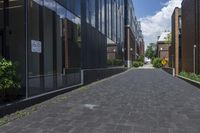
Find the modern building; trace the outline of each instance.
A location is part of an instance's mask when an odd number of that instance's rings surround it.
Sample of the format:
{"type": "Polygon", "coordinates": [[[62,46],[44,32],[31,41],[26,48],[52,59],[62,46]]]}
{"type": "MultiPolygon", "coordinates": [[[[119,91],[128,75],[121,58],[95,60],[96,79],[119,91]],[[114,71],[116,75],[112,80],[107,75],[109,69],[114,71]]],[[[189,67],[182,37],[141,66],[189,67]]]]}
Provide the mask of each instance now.
{"type": "MultiPolygon", "coordinates": [[[[82,75],[81,70],[86,69],[90,69],[103,68],[107,67],[107,50],[110,44],[114,47],[113,52],[115,52],[114,58],[118,58],[122,59],[126,57],[124,56],[125,48],[125,33],[124,29],[125,17],[125,4],[126,0],[11,0],[13,1],[5,0],[0,0],[0,55],[17,63],[17,73],[22,81],[22,88],[23,86],[22,94],[27,97],[29,97],[63,88],[69,87],[82,84],[82,75]]],[[[131,20],[132,24],[135,22],[135,14],[129,14],[132,16],[126,16],[126,20],[131,20]]],[[[135,43],[135,37],[132,38],[132,43],[135,43]]],[[[132,46],[132,50],[136,48],[132,46]]]]}
{"type": "Polygon", "coordinates": [[[143,36],[141,36],[142,32],[141,31],[141,26],[139,21],[138,23],[136,16],[135,17],[135,12],[133,2],[132,0],[125,0],[125,43],[124,47],[125,51],[125,58],[126,64],[129,68],[130,67],[132,66],[132,62],[137,59],[139,55],[139,51],[140,41],[143,40],[143,36]]]}
{"type": "MultiPolygon", "coordinates": [[[[169,59],[169,48],[171,44],[172,43],[168,40],[169,38],[169,34],[170,36],[171,32],[164,32],[160,34],[162,35],[160,36],[159,37],[157,43],[157,49],[158,57],[161,59],[165,59],[168,63],[169,59]]],[[[168,66],[168,65],[169,64],[165,65],[168,66]]]]}
{"type": "Polygon", "coordinates": [[[81,40],[81,7],[80,0],[73,0],[75,1],[67,0],[63,1],[63,0],[58,1],[50,0],[16,0],[12,1],[6,0],[0,0],[0,32],[1,30],[0,39],[0,55],[17,63],[17,72],[22,82],[23,91],[22,92],[24,96],[28,97],[37,95],[43,93],[48,92],[75,85],[81,84],[81,49],[82,45],[81,40]]]}
{"type": "Polygon", "coordinates": [[[144,56],[145,52],[144,54],[145,50],[145,47],[144,38],[141,28],[141,24],[142,23],[138,22],[139,26],[138,24],[139,39],[138,38],[139,42],[138,51],[139,56],[144,56]]]}
{"type": "Polygon", "coordinates": [[[191,72],[195,73],[200,74],[200,33],[200,28],[199,30],[200,22],[200,1],[198,0],[183,0],[182,5],[182,70],[184,71],[191,72]]]}
{"type": "Polygon", "coordinates": [[[181,9],[177,7],[174,11],[172,17],[172,43],[169,49],[169,67],[175,68],[175,73],[178,74],[181,72],[181,62],[182,58],[181,53],[181,36],[182,24],[181,13],[181,9]]]}

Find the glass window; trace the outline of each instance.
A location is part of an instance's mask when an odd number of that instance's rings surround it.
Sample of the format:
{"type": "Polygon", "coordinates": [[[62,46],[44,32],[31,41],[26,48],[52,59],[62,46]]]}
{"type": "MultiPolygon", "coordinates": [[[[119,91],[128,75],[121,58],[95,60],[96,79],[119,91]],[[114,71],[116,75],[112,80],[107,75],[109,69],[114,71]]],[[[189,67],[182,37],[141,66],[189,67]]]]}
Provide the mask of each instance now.
{"type": "Polygon", "coordinates": [[[105,13],[105,0],[102,0],[102,33],[105,34],[105,16],[106,18],[105,13]]]}
{"type": "Polygon", "coordinates": [[[44,0],[44,6],[53,11],[56,12],[56,2],[53,0],[44,0]]]}
{"type": "Polygon", "coordinates": [[[95,0],[87,0],[86,3],[86,19],[87,23],[91,24],[94,28],[95,26],[95,19],[96,13],[95,8],[96,4],[95,6],[95,0]]]}
{"type": "Polygon", "coordinates": [[[106,16],[107,30],[107,37],[111,38],[111,31],[112,27],[110,26],[112,26],[111,21],[112,18],[111,15],[112,17],[111,12],[111,0],[107,0],[107,7],[106,5],[107,10],[106,15],[108,16],[106,16]]]}
{"type": "MultiPolygon", "coordinates": [[[[42,30],[41,25],[42,27],[42,21],[41,16],[42,12],[40,8],[42,8],[42,6],[38,5],[39,4],[34,1],[34,3],[32,0],[30,1],[29,16],[28,26],[29,28],[29,58],[30,62],[29,63],[29,76],[37,76],[42,74],[40,68],[40,59],[41,54],[31,52],[31,40],[39,41],[42,42],[42,38],[41,36],[42,30]]],[[[42,44],[43,46],[43,43],[42,44]]]]}
{"type": "Polygon", "coordinates": [[[98,7],[99,7],[98,12],[98,27],[99,31],[103,33],[104,35],[105,33],[105,0],[99,0],[98,7]]]}
{"type": "Polygon", "coordinates": [[[98,30],[101,31],[102,23],[102,2],[101,1],[103,0],[98,0],[98,30]]]}
{"type": "Polygon", "coordinates": [[[26,81],[25,77],[26,64],[25,60],[26,54],[25,49],[26,51],[25,38],[25,24],[24,26],[25,19],[25,15],[24,0],[11,1],[5,0],[7,1],[4,0],[4,5],[5,3],[6,8],[3,12],[6,10],[6,13],[3,13],[3,17],[7,20],[6,21],[3,27],[4,27],[4,31],[3,32],[4,36],[2,37],[6,40],[4,40],[4,45],[6,45],[5,50],[5,56],[18,64],[17,69],[17,73],[20,78],[22,85],[22,87],[25,87],[25,81],[26,81]]]}
{"type": "Polygon", "coordinates": [[[44,5],[44,0],[33,0],[33,1],[42,6],[44,5]]]}
{"type": "Polygon", "coordinates": [[[0,56],[2,56],[2,51],[3,49],[2,50],[3,46],[3,28],[4,22],[3,9],[3,0],[0,0],[0,56]]]}
{"type": "Polygon", "coordinates": [[[76,24],[70,21],[66,20],[64,21],[63,22],[63,30],[64,40],[63,38],[64,43],[65,55],[65,59],[63,64],[65,64],[65,68],[67,69],[76,68],[80,68],[81,58],[80,60],[81,54],[81,28],[79,24],[76,24]]]}
{"type": "Polygon", "coordinates": [[[54,12],[48,9],[49,8],[44,8],[44,20],[43,18],[44,24],[44,32],[43,30],[44,36],[43,34],[44,38],[44,45],[43,43],[44,47],[43,51],[44,57],[44,74],[47,75],[53,74],[53,48],[54,42],[53,29],[55,28],[53,24],[55,23],[53,23],[54,15],[53,17],[54,13],[54,12]]]}
{"type": "Polygon", "coordinates": [[[116,24],[117,19],[116,16],[116,11],[117,13],[116,6],[116,0],[112,0],[112,37],[113,41],[116,41],[116,27],[117,29],[116,24]]]}
{"type": "Polygon", "coordinates": [[[56,11],[58,16],[60,16],[60,18],[65,18],[67,14],[67,10],[59,4],[57,4],[56,8],[57,6],[57,11],[56,11]]]}

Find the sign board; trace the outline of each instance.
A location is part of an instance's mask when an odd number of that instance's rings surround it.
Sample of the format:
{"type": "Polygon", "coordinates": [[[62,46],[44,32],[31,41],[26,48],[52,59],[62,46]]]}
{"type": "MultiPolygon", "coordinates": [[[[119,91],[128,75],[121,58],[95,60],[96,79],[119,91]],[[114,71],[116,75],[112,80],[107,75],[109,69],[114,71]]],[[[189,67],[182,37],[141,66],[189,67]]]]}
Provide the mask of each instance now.
{"type": "Polygon", "coordinates": [[[31,40],[31,52],[36,53],[42,53],[42,45],[41,41],[33,40],[31,40]]]}
{"type": "Polygon", "coordinates": [[[164,58],[162,61],[162,65],[164,65],[164,67],[167,63],[167,62],[164,58]]]}

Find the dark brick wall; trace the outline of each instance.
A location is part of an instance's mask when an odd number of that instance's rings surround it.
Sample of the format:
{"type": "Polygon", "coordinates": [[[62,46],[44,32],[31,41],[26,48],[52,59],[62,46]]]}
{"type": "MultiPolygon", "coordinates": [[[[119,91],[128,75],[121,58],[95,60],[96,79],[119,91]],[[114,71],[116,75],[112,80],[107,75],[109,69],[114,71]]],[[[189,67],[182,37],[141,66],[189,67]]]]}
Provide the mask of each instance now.
{"type": "Polygon", "coordinates": [[[125,27],[125,55],[126,53],[125,59],[126,61],[130,60],[128,61],[134,61],[135,59],[135,55],[134,54],[136,49],[135,48],[136,42],[135,41],[135,37],[131,29],[129,28],[131,27],[125,27]],[[132,52],[131,50],[132,47],[132,52]]]}
{"type": "Polygon", "coordinates": [[[182,68],[184,71],[193,72],[194,65],[193,51],[193,47],[195,43],[197,45],[196,52],[196,72],[199,73],[200,73],[200,59],[199,48],[200,44],[199,35],[200,30],[199,27],[199,16],[200,12],[199,7],[200,9],[199,0],[184,0],[182,4],[182,68]]]}
{"type": "Polygon", "coordinates": [[[180,56],[180,47],[181,43],[180,39],[181,35],[181,30],[179,29],[180,25],[179,21],[179,17],[181,17],[181,9],[179,8],[175,8],[175,9],[172,16],[172,43],[169,49],[169,66],[175,68],[176,74],[178,74],[181,70],[180,68],[181,64],[180,59],[181,61],[180,56]]]}

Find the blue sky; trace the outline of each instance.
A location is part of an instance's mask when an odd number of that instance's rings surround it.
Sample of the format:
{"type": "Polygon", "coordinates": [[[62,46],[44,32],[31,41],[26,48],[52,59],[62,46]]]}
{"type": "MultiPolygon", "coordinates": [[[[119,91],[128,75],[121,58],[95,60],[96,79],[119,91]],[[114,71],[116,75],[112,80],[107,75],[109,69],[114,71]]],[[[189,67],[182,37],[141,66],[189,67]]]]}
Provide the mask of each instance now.
{"type": "Polygon", "coordinates": [[[181,7],[182,0],[133,0],[134,5],[135,9],[136,15],[139,21],[141,21],[141,24],[144,37],[145,44],[147,45],[150,43],[156,43],[158,35],[159,37],[161,33],[165,31],[171,31],[171,17],[175,7],[181,7]]]}
{"type": "Polygon", "coordinates": [[[157,12],[161,10],[161,9],[168,0],[133,0],[134,5],[136,13],[136,16],[139,18],[148,16],[152,16],[153,15],[157,12]]]}

